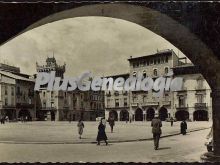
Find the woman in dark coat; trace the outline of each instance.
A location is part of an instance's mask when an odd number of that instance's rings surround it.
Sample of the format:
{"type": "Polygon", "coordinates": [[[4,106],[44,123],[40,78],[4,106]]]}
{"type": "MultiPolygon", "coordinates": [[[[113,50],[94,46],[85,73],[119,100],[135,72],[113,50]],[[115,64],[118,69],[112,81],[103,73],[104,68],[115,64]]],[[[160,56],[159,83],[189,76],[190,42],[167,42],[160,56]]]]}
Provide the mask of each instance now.
{"type": "Polygon", "coordinates": [[[98,133],[96,141],[97,141],[97,145],[100,145],[100,141],[104,140],[106,144],[107,145],[108,145],[107,138],[105,131],[105,127],[103,123],[102,124],[102,120],[101,120],[98,127],[98,133]]]}
{"type": "Polygon", "coordinates": [[[180,125],[181,129],[181,133],[182,135],[186,135],[187,125],[187,124],[185,120],[183,120],[180,125]]]}

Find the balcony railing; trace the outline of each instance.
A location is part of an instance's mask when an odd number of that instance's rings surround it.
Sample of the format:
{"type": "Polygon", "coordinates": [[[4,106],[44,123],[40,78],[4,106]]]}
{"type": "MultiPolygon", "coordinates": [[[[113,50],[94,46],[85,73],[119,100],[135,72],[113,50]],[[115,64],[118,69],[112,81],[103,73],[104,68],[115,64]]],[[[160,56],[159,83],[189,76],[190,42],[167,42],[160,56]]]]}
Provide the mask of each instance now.
{"type": "Polygon", "coordinates": [[[186,105],[175,105],[175,108],[178,110],[188,110],[188,104],[186,105]]]}
{"type": "Polygon", "coordinates": [[[195,108],[198,109],[207,109],[207,103],[195,103],[195,108]]]}
{"type": "Polygon", "coordinates": [[[171,105],[171,101],[162,101],[162,105],[171,105]]]}
{"type": "Polygon", "coordinates": [[[159,105],[159,102],[155,101],[150,101],[152,102],[145,102],[141,103],[141,106],[148,106],[159,105]]]}
{"type": "Polygon", "coordinates": [[[16,106],[18,108],[33,108],[34,106],[34,104],[24,103],[17,103],[16,106]]]}
{"type": "Polygon", "coordinates": [[[41,110],[56,110],[56,107],[41,107],[41,110]]]}

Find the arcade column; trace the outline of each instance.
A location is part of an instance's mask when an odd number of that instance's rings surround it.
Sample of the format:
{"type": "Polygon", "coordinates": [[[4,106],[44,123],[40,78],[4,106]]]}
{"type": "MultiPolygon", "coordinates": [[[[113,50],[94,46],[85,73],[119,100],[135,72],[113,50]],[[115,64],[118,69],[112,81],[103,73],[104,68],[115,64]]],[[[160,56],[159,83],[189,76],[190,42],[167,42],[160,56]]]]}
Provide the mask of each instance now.
{"type": "Polygon", "coordinates": [[[202,160],[210,162],[216,162],[216,161],[220,162],[220,89],[213,90],[212,88],[211,98],[212,96],[212,110],[213,118],[213,138],[214,152],[208,152],[201,156],[202,160]]]}

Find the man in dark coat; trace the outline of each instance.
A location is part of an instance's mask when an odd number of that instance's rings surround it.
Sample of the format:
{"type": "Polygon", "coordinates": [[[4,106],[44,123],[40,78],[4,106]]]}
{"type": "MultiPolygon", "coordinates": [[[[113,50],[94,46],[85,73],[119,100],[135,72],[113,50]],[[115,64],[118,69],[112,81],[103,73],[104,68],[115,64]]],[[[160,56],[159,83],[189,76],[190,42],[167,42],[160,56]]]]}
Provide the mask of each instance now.
{"type": "Polygon", "coordinates": [[[174,120],[172,116],[170,119],[171,125],[172,128],[173,124],[174,120]]]}
{"type": "Polygon", "coordinates": [[[100,141],[104,140],[106,144],[107,145],[108,145],[107,138],[105,131],[105,127],[103,123],[102,124],[102,120],[101,120],[98,127],[98,133],[96,141],[97,141],[97,145],[100,145],[100,141]]]}
{"type": "Polygon", "coordinates": [[[160,136],[162,132],[161,130],[162,124],[162,123],[157,114],[156,114],[154,118],[154,120],[153,118],[151,124],[153,136],[154,142],[154,149],[157,150],[159,146],[159,142],[160,136]]]}
{"type": "Polygon", "coordinates": [[[185,120],[183,120],[180,125],[181,129],[181,133],[182,135],[186,135],[187,125],[187,124],[185,120]]]}
{"type": "Polygon", "coordinates": [[[109,124],[111,128],[111,133],[113,133],[113,128],[115,124],[114,118],[112,117],[111,116],[108,120],[109,124]]]}

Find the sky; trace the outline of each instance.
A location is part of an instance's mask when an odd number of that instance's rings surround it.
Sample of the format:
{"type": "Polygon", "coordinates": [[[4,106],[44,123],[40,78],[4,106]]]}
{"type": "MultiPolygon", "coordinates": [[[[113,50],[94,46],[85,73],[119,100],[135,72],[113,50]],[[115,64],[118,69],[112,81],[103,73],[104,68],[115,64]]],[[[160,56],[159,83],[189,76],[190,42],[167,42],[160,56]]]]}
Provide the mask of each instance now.
{"type": "Polygon", "coordinates": [[[52,57],[54,55],[59,65],[66,63],[66,75],[74,77],[77,76],[86,71],[90,71],[97,76],[106,76],[124,73],[129,73],[129,64],[127,59],[131,57],[137,57],[155,53],[157,50],[169,49],[173,49],[180,57],[185,56],[177,48],[163,38],[143,27],[133,23],[124,20],[106,17],[78,17],[74,18],[66,19],[47,24],[26,32],[14,38],[0,47],[0,62],[1,62],[20,67],[21,73],[30,74],[36,74],[36,62],[41,65],[45,65],[47,57],[52,57]]]}

